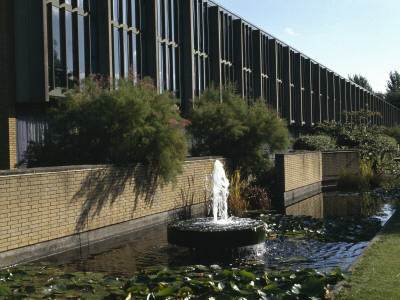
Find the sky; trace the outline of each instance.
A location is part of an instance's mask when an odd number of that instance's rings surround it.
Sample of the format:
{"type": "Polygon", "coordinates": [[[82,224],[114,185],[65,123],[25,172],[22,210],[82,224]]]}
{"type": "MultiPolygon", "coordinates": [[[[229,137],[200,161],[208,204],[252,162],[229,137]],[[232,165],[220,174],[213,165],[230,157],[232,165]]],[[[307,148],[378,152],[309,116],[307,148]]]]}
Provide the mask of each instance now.
{"type": "Polygon", "coordinates": [[[367,78],[374,91],[386,92],[386,83],[389,78],[390,71],[398,70],[400,73],[400,0],[394,0],[240,0],[215,0],[215,2],[285,43],[340,75],[346,78],[350,75],[359,74],[367,78]]]}

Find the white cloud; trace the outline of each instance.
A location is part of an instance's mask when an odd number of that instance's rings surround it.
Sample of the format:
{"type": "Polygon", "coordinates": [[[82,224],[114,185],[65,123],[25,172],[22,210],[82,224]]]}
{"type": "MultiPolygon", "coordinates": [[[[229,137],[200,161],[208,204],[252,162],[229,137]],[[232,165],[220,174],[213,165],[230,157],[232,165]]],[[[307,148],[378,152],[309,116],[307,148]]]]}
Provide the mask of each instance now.
{"type": "Polygon", "coordinates": [[[290,35],[296,35],[298,34],[294,32],[293,29],[288,27],[289,28],[284,29],[286,30],[284,31],[290,35]]]}

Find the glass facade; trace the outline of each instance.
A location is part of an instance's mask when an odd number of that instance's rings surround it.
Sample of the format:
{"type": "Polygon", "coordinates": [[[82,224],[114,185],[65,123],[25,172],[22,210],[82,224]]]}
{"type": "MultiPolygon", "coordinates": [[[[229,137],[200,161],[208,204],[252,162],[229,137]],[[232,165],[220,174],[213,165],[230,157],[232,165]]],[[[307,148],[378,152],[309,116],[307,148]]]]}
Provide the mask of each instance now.
{"type": "Polygon", "coordinates": [[[194,93],[199,98],[201,94],[210,84],[209,49],[209,16],[208,14],[209,4],[200,0],[194,0],[192,9],[193,13],[192,19],[194,24],[192,25],[193,31],[194,49],[193,60],[193,71],[194,93]]]}
{"type": "MultiPolygon", "coordinates": [[[[168,91],[180,99],[182,86],[185,98],[198,97],[213,81],[223,86],[236,82],[238,91],[250,104],[256,98],[263,98],[268,105],[276,109],[280,117],[286,118],[289,124],[312,126],[313,123],[325,120],[342,120],[341,112],[362,109],[367,105],[394,120],[398,114],[390,113],[391,107],[375,96],[316,62],[231,12],[208,0],[47,0],[47,27],[49,96],[62,96],[63,91],[79,84],[87,75],[100,73],[115,78],[136,78],[141,75],[154,77],[160,92],[168,91]],[[188,16],[182,11],[184,7],[192,12],[188,16]],[[192,78],[185,78],[191,73],[192,78]]],[[[188,102],[193,99],[181,99],[184,108],[188,102]]],[[[378,118],[374,117],[374,122],[379,122],[378,118]]]]}
{"type": "Polygon", "coordinates": [[[68,1],[52,0],[48,0],[47,3],[48,57],[48,63],[49,87],[50,93],[55,92],[59,95],[63,89],[72,87],[93,72],[88,61],[95,61],[88,52],[90,42],[87,37],[90,36],[90,31],[97,32],[97,24],[87,22],[90,17],[89,10],[89,0],[72,0],[68,1]]]}
{"type": "Polygon", "coordinates": [[[112,0],[112,18],[111,25],[112,39],[113,43],[112,48],[113,68],[112,73],[115,78],[126,77],[135,78],[140,72],[138,65],[138,54],[140,50],[139,48],[141,36],[140,22],[141,15],[140,14],[140,9],[141,1],[137,0],[112,0]]]}
{"type": "Polygon", "coordinates": [[[221,65],[222,85],[226,85],[235,82],[234,69],[233,64],[234,66],[233,39],[233,19],[232,15],[222,9],[220,12],[220,37],[221,59],[221,65]]]}
{"type": "Polygon", "coordinates": [[[181,65],[180,41],[181,15],[181,0],[157,0],[157,7],[158,29],[157,31],[158,51],[159,60],[158,58],[158,66],[159,88],[160,92],[169,91],[173,93],[177,97],[179,97],[181,65]]]}

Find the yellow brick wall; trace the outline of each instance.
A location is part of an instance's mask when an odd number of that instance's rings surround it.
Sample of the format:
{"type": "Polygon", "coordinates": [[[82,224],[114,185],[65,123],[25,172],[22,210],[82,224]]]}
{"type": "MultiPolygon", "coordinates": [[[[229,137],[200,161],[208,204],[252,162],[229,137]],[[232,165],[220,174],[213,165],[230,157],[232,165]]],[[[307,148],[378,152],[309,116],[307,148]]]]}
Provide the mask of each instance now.
{"type": "Polygon", "coordinates": [[[194,203],[202,203],[205,198],[205,176],[211,172],[215,159],[204,159],[184,162],[183,172],[178,178],[178,182],[175,186],[169,185],[150,191],[144,189],[145,185],[137,183],[144,180],[144,173],[138,170],[105,166],[61,171],[53,171],[46,169],[36,169],[34,173],[21,174],[16,171],[0,177],[0,252],[51,240],[81,232],[119,223],[146,216],[171,210],[183,205],[182,195],[193,195],[194,203]]]}
{"type": "Polygon", "coordinates": [[[307,215],[311,216],[315,218],[323,218],[324,216],[324,207],[323,194],[321,193],[294,204],[286,207],[285,210],[287,215],[307,215]]]}
{"type": "Polygon", "coordinates": [[[331,152],[297,152],[285,154],[277,154],[276,158],[277,190],[282,193],[324,181],[337,180],[340,170],[345,169],[351,172],[358,173],[359,171],[359,153],[355,151],[335,151],[331,152]]]}
{"type": "Polygon", "coordinates": [[[350,172],[359,173],[359,153],[355,151],[342,151],[340,152],[322,152],[322,159],[323,165],[322,163],[323,180],[337,180],[339,172],[343,169],[347,169],[350,172]]]}
{"type": "Polygon", "coordinates": [[[284,190],[287,191],[306,186],[315,183],[322,181],[322,171],[321,152],[311,152],[309,153],[300,153],[284,155],[284,190]]]}
{"type": "Polygon", "coordinates": [[[16,131],[16,120],[13,113],[12,113],[8,120],[9,120],[9,151],[10,159],[9,157],[10,164],[9,168],[11,169],[15,169],[16,168],[17,160],[17,150],[16,131]]]}

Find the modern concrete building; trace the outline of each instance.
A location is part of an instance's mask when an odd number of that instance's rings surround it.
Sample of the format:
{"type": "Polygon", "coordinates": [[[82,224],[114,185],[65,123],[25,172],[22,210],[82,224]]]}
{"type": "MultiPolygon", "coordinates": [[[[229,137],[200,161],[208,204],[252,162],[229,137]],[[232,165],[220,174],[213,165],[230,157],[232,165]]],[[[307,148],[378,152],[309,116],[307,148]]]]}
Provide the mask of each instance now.
{"type": "Polygon", "coordinates": [[[13,168],[22,159],[29,140],[39,141],[46,127],[44,112],[51,100],[63,96],[64,91],[86,76],[97,73],[119,78],[133,72],[142,76],[151,76],[160,91],[172,91],[180,100],[182,111],[189,111],[194,98],[213,82],[217,86],[236,81],[239,93],[247,100],[262,98],[277,109],[279,115],[285,118],[293,131],[305,131],[315,123],[324,120],[342,121],[342,110],[358,110],[368,104],[369,108],[382,114],[384,119],[374,118],[373,122],[388,126],[399,122],[399,110],[375,95],[358,86],[231,12],[211,1],[199,0],[1,0],[0,5],[0,87],[0,169],[13,168]]]}

